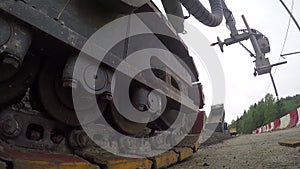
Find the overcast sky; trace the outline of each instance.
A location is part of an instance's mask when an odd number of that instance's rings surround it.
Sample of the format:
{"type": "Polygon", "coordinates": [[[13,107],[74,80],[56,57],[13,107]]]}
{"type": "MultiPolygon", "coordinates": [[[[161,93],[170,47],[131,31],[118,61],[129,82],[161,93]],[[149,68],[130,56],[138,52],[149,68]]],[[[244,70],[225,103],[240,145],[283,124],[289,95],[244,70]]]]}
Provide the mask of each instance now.
{"type": "MultiPolygon", "coordinates": [[[[268,92],[275,95],[272,85],[268,88],[271,81],[269,75],[264,75],[256,77],[253,76],[254,68],[253,60],[245,50],[238,45],[225,47],[225,52],[221,53],[218,47],[214,47],[222,64],[226,81],[226,98],[225,102],[226,116],[225,120],[230,123],[232,119],[236,119],[237,117],[242,115],[244,110],[248,110],[250,105],[262,99],[268,92]]],[[[243,29],[245,28],[240,15],[245,15],[250,27],[258,30],[268,37],[271,45],[271,52],[266,57],[270,58],[271,63],[277,63],[280,55],[284,40],[285,35],[288,25],[289,15],[278,0],[226,0],[227,6],[231,9],[236,20],[238,29],[243,29]]],[[[300,54],[285,57],[288,64],[277,67],[277,72],[274,77],[280,97],[292,96],[300,93],[300,54]]],[[[229,37],[229,31],[226,27],[224,21],[218,28],[210,28],[198,23],[192,16],[188,21],[197,27],[208,39],[212,43],[216,41],[217,35],[223,40],[229,37]]],[[[285,47],[283,53],[300,51],[300,32],[291,20],[290,28],[285,47]]],[[[211,104],[211,87],[208,76],[205,71],[199,69],[200,79],[203,79],[205,93],[207,97],[205,110],[209,112],[211,104]]],[[[300,4],[299,0],[294,0],[294,5],[293,14],[300,25],[300,4]]],[[[290,9],[293,0],[283,0],[290,9]]],[[[160,0],[153,1],[162,9],[160,0]]],[[[245,43],[248,47],[252,49],[250,43],[245,43]]],[[[197,67],[202,67],[201,63],[197,62],[197,67]]],[[[203,1],[208,8],[208,2],[203,1]]],[[[285,61],[281,57],[281,61],[285,61]]],[[[276,70],[273,67],[273,72],[276,70]]]]}

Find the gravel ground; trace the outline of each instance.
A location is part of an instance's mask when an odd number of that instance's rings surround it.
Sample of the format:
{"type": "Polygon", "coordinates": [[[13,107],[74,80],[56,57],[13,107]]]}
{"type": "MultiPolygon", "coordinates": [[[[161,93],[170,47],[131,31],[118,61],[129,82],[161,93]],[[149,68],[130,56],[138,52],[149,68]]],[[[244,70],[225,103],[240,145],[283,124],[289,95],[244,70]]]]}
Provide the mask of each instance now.
{"type": "Polygon", "coordinates": [[[216,144],[220,143],[232,138],[234,138],[229,135],[230,134],[225,134],[217,132],[212,133],[212,131],[208,131],[206,130],[202,131],[200,138],[201,146],[201,147],[205,147],[216,144]]]}
{"type": "Polygon", "coordinates": [[[294,148],[282,146],[279,145],[278,142],[287,140],[300,138],[300,128],[294,128],[290,129],[261,134],[259,135],[243,135],[230,139],[218,144],[207,146],[202,147],[194,156],[187,160],[175,166],[170,167],[170,169],[198,169],[205,168],[203,169],[218,168],[216,169],[223,168],[231,169],[242,168],[265,168],[296,169],[300,169],[300,147],[294,148]]]}

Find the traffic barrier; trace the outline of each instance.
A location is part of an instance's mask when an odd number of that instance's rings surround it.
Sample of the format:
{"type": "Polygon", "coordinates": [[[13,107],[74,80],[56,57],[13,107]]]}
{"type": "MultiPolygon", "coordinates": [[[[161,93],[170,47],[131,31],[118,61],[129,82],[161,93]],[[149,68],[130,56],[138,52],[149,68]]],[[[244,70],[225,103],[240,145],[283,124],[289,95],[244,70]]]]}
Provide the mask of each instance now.
{"type": "Polygon", "coordinates": [[[263,132],[268,132],[268,126],[266,124],[263,129],[264,129],[263,132]]]}
{"type": "Polygon", "coordinates": [[[270,123],[260,127],[253,131],[253,134],[258,134],[266,132],[270,132],[275,130],[289,128],[296,127],[296,126],[300,127],[300,108],[298,108],[298,109],[284,116],[279,119],[277,119],[270,123]]]}
{"type": "Polygon", "coordinates": [[[281,122],[280,119],[275,119],[277,120],[274,120],[273,124],[274,122],[274,130],[280,129],[281,122]]]}
{"type": "Polygon", "coordinates": [[[258,130],[258,134],[261,134],[262,132],[262,128],[261,126],[258,130]]]}
{"type": "Polygon", "coordinates": [[[288,127],[289,127],[290,121],[290,115],[288,114],[280,118],[280,123],[281,121],[280,128],[280,129],[284,129],[288,127]]]}
{"type": "Polygon", "coordinates": [[[269,129],[270,132],[274,130],[274,122],[271,122],[270,125],[270,131],[269,129]]]}
{"type": "Polygon", "coordinates": [[[298,121],[297,126],[300,127],[300,108],[297,109],[298,115],[298,121]]]}
{"type": "Polygon", "coordinates": [[[263,126],[262,129],[262,133],[265,133],[266,131],[266,126],[263,126]]]}
{"type": "Polygon", "coordinates": [[[296,110],[290,113],[290,126],[288,127],[292,127],[290,128],[297,126],[298,120],[299,122],[298,111],[296,110]]]}
{"type": "Polygon", "coordinates": [[[271,123],[269,123],[268,126],[268,132],[272,131],[271,130],[271,123]]]}

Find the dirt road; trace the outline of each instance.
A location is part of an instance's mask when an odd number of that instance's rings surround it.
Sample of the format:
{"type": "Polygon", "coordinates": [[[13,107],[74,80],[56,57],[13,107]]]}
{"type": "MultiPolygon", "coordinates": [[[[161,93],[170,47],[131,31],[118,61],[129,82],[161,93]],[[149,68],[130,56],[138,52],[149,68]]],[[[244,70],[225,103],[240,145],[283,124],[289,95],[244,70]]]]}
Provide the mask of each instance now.
{"type": "Polygon", "coordinates": [[[215,168],[219,169],[220,168],[234,169],[243,168],[269,168],[296,169],[300,169],[300,147],[294,148],[281,146],[277,143],[281,141],[300,138],[300,128],[294,128],[285,130],[277,131],[270,133],[266,133],[258,135],[244,135],[224,141],[224,142],[206,147],[202,147],[194,156],[186,161],[179,164],[169,168],[174,169],[195,169],[202,168],[206,169],[215,168]]]}

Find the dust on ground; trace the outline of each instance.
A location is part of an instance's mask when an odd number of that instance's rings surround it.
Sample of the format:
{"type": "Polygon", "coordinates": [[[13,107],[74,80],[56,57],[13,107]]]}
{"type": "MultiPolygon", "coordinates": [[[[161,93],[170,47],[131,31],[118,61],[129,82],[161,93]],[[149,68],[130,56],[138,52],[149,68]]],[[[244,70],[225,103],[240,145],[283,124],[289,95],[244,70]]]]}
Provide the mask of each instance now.
{"type": "Polygon", "coordinates": [[[289,129],[271,132],[272,133],[265,133],[258,135],[243,135],[229,139],[217,144],[206,146],[202,146],[200,150],[192,157],[187,160],[176,165],[169,168],[171,169],[206,169],[223,168],[227,169],[246,168],[265,168],[300,169],[300,147],[294,148],[282,146],[278,144],[279,141],[283,141],[287,140],[300,138],[300,128],[292,128],[294,129],[289,129]]]}

